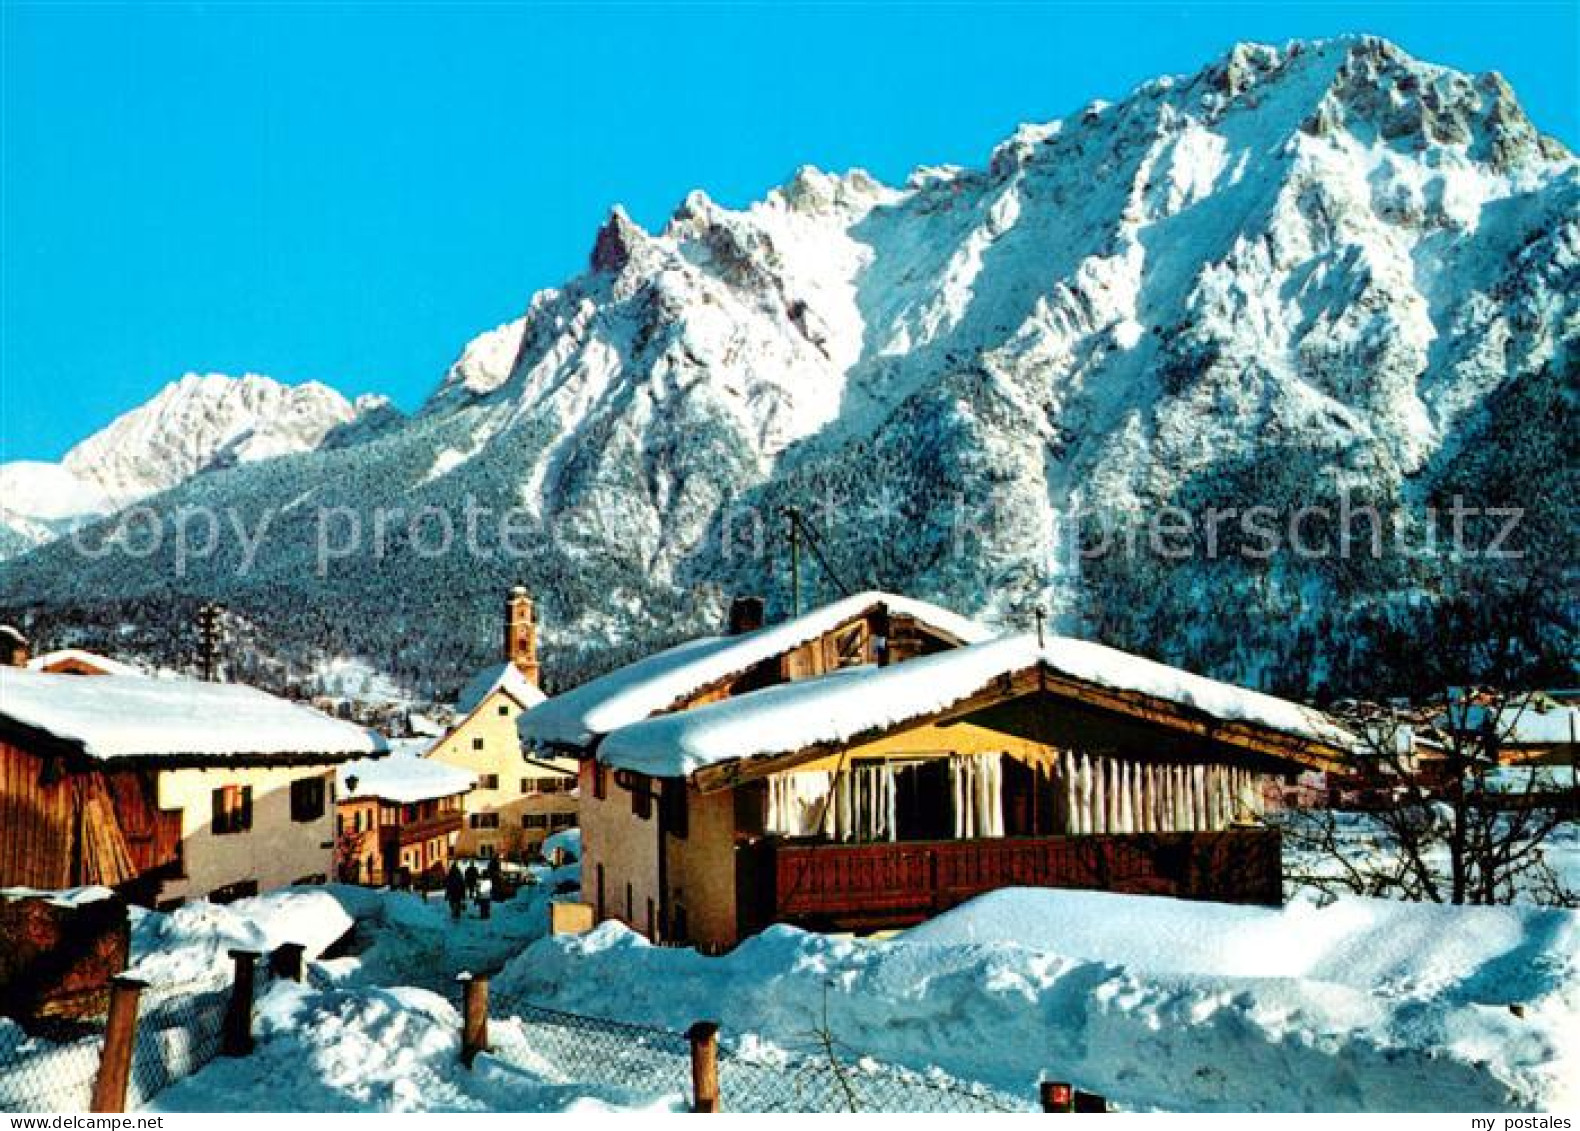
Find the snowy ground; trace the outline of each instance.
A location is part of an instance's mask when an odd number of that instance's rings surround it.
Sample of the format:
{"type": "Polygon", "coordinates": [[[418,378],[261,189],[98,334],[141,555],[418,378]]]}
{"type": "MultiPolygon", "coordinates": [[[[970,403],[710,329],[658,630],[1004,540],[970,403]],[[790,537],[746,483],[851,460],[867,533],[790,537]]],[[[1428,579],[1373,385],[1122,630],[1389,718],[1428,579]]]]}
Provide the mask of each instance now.
{"type": "Polygon", "coordinates": [[[637,1080],[610,1070],[622,1051],[570,1046],[513,1002],[682,1030],[698,1019],[720,1020],[727,1043],[750,1061],[817,1052],[822,1029],[853,1066],[866,1057],[982,1083],[1029,1102],[1039,1079],[1053,1075],[1103,1093],[1123,1107],[1195,1110],[1474,1110],[1560,1107],[1580,1099],[1580,911],[1532,908],[1448,908],[1352,898],[1266,909],[1081,892],[1015,890],[991,894],[890,940],[856,940],[775,927],[720,959],[648,944],[616,923],[577,938],[545,938],[549,893],[576,868],[533,870],[540,881],[482,921],[473,907],[458,925],[439,899],[341,886],[283,891],[221,907],[198,902],[171,913],[136,912],[133,968],[155,985],[207,980],[232,968],[226,950],[302,942],[312,959],[307,985],[268,983],[259,999],[253,1055],[215,1061],[156,1095],[155,1110],[546,1110],[675,1107],[683,1103],[684,1059],[637,1080]],[[460,1067],[456,974],[463,969],[493,974],[492,1055],[460,1067]],[[321,955],[349,933],[351,947],[321,955]]]}
{"type": "Polygon", "coordinates": [[[1127,1107],[1199,1110],[1469,1110],[1556,1106],[1577,1098],[1569,1079],[1580,1079],[1580,914],[1538,909],[1453,909],[1345,898],[1325,909],[1302,903],[1275,910],[1079,892],[1019,890],[991,894],[889,942],[863,942],[774,927],[721,959],[652,946],[614,923],[584,937],[543,940],[509,967],[495,985],[565,1009],[598,1012],[617,1000],[620,1016],[681,1027],[700,1017],[718,1018],[728,1033],[803,1046],[827,1005],[829,1029],[844,1046],[917,1068],[933,1066],[1019,1094],[1050,1073],[1106,1094],[1127,1107]]]}

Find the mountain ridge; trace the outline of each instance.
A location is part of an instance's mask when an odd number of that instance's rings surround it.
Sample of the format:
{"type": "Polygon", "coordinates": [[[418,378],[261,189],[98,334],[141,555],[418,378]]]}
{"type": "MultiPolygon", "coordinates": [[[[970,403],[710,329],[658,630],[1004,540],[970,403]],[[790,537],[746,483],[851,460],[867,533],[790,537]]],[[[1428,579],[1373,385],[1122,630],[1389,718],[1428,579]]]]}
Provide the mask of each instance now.
{"type": "MultiPolygon", "coordinates": [[[[902,187],[805,168],[747,209],[725,209],[693,191],[659,232],[646,232],[617,206],[592,240],[587,271],[533,296],[523,317],[472,340],[417,413],[345,453],[333,447],[191,478],[164,505],[230,505],[252,519],[282,509],[260,576],[237,578],[233,552],[173,583],[167,558],[101,580],[145,619],[147,602],[226,598],[292,647],[312,641],[308,628],[283,627],[269,605],[305,606],[326,647],[366,656],[391,650],[430,599],[458,638],[384,663],[414,685],[440,691],[489,654],[498,587],[526,580],[548,615],[545,642],[567,679],[713,622],[730,591],[787,592],[781,508],[816,508],[833,570],[851,584],[882,583],[1014,625],[1045,605],[1059,626],[1235,679],[1307,694],[1351,686],[1413,630],[1454,635],[1481,577],[1455,562],[1246,560],[1073,559],[1055,547],[1165,507],[1327,504],[1356,491],[1418,529],[1452,484],[1559,498],[1572,486],[1573,440],[1532,415],[1573,404],[1580,319],[1580,166],[1527,120],[1504,81],[1420,63],[1385,41],[1364,37],[1274,48],[1241,44],[1193,76],[1161,78],[1056,122],[1022,127],[992,151],[984,168],[919,167],[902,187]],[[532,534],[520,555],[425,561],[411,536],[386,555],[362,549],[318,579],[298,498],[370,517],[378,503],[454,511],[465,498],[521,512],[532,534]],[[1223,625],[1191,620],[1197,609],[1215,610],[1223,625]]],[[[1572,531],[1551,507],[1537,507],[1539,557],[1514,573],[1561,587],[1532,627],[1539,666],[1573,662],[1573,627],[1562,563],[1573,560],[1572,531]]],[[[80,611],[86,583],[55,548],[0,569],[0,601],[45,618],[80,611]]]]}

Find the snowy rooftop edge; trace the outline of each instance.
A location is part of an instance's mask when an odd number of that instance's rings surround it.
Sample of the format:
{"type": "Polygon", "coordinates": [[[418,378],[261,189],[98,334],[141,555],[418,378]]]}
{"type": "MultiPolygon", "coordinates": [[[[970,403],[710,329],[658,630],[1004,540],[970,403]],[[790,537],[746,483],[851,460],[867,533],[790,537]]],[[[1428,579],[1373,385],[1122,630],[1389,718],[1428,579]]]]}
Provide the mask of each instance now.
{"type": "Polygon", "coordinates": [[[51,664],[70,661],[77,661],[101,668],[105,674],[116,675],[144,675],[143,670],[131,664],[116,660],[104,655],[75,647],[68,647],[44,653],[33,657],[26,663],[26,669],[34,671],[43,671],[51,664]]]}
{"type": "Polygon", "coordinates": [[[363,758],[337,766],[337,796],[342,800],[373,798],[404,804],[437,799],[467,792],[476,786],[477,780],[475,774],[408,751],[400,751],[381,758],[363,758]],[[351,778],[357,778],[355,790],[348,785],[351,778]]]}
{"type": "Polygon", "coordinates": [[[1031,634],[972,645],[886,667],[867,666],[762,689],[732,699],[635,723],[609,734],[599,748],[598,759],[616,767],[657,776],[685,776],[712,764],[783,754],[822,744],[839,743],[941,711],[973,695],[998,677],[1043,664],[1056,673],[1105,688],[1137,692],[1166,700],[1224,722],[1240,722],[1351,750],[1356,738],[1316,709],[1201,676],[1085,640],[1054,636],[1041,646],[1031,634]]]}
{"type": "Polygon", "coordinates": [[[459,716],[471,715],[494,692],[501,691],[515,699],[524,708],[531,708],[548,698],[541,689],[535,685],[511,662],[504,661],[481,669],[465,685],[457,698],[456,711],[459,716]]]}
{"type": "Polygon", "coordinates": [[[224,760],[261,762],[313,758],[330,761],[387,751],[386,741],[376,733],[246,685],[124,675],[85,676],[0,668],[0,718],[78,746],[93,759],[139,758],[179,763],[199,763],[224,760]]]}
{"type": "Polygon", "coordinates": [[[742,635],[698,638],[644,658],[553,697],[524,714],[518,722],[521,739],[528,744],[585,745],[596,735],[607,734],[663,710],[680,698],[814,638],[878,605],[903,616],[911,616],[969,644],[984,642],[994,634],[976,622],[930,602],[874,590],[858,593],[785,621],[742,635]]]}

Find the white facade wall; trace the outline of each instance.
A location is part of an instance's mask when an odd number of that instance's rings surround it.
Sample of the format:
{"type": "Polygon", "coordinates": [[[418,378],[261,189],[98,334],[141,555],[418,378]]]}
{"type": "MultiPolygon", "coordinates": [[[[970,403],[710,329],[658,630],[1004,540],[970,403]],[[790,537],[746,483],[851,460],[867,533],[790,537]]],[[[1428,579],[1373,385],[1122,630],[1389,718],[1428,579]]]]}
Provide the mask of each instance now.
{"type": "Polygon", "coordinates": [[[335,801],[334,769],[329,765],[283,767],[231,767],[207,769],[187,768],[158,772],[158,806],[182,811],[182,847],[185,876],[164,883],[158,900],[205,897],[216,890],[252,880],[261,892],[318,876],[334,875],[335,801]],[[213,791],[228,785],[252,787],[252,826],[245,831],[217,835],[212,831],[213,791]],[[292,820],[291,782],[312,777],[324,781],[324,812],[312,821],[292,820]]]}

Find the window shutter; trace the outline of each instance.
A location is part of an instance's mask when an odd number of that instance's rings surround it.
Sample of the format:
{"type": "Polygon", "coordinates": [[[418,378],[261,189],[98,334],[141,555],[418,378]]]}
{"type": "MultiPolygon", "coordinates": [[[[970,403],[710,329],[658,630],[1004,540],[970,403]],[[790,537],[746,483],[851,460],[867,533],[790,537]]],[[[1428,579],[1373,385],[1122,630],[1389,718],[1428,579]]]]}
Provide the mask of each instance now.
{"type": "Polygon", "coordinates": [[[228,816],[225,801],[226,789],[222,787],[212,791],[212,806],[211,831],[215,834],[221,834],[227,831],[228,816]]]}
{"type": "Polygon", "coordinates": [[[243,786],[241,790],[241,803],[240,820],[237,826],[241,829],[250,829],[252,825],[252,786],[243,786]]]}

